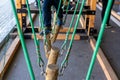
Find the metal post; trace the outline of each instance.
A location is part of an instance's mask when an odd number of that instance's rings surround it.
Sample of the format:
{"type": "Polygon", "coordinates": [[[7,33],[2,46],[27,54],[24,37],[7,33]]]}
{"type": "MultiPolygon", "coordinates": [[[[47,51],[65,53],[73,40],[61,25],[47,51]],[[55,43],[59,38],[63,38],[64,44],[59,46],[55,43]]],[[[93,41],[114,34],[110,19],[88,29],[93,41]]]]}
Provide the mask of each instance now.
{"type": "Polygon", "coordinates": [[[20,27],[19,18],[18,20],[17,12],[15,6],[14,0],[11,0],[11,2],[14,14],[17,24],[18,33],[20,38],[21,44],[23,49],[24,55],[27,65],[28,69],[31,79],[31,80],[35,80],[34,72],[33,71],[31,63],[29,57],[27,49],[25,44],[25,40],[24,40],[22,31],[20,27]]]}
{"type": "Polygon", "coordinates": [[[90,80],[91,72],[92,74],[93,67],[95,63],[96,58],[98,51],[99,48],[101,43],[102,37],[104,32],[105,26],[106,28],[106,23],[108,19],[108,14],[110,14],[110,9],[113,2],[113,0],[109,0],[108,3],[108,5],[106,9],[105,15],[103,21],[101,25],[101,27],[98,37],[96,44],[95,50],[94,50],[90,64],[86,77],[86,79],[84,80],[90,80]]]}

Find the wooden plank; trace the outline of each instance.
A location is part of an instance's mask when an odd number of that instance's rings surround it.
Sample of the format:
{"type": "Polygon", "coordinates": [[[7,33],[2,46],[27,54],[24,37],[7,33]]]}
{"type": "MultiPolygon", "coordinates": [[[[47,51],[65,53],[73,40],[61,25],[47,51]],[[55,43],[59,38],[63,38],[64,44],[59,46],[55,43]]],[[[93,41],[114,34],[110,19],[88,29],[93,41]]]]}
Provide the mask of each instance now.
{"type": "MultiPolygon", "coordinates": [[[[66,33],[69,29],[69,27],[65,27],[60,29],[60,33],[66,33]]],[[[84,28],[80,28],[75,31],[78,33],[85,33],[85,29],[84,28]]],[[[39,29],[37,30],[35,31],[40,31],[40,27],[39,26],[35,26],[34,29],[39,29]]],[[[29,30],[27,31],[31,31],[32,30],[30,26],[26,28],[29,30]]],[[[70,32],[71,34],[74,30],[74,26],[73,28],[71,28],[70,32]]]]}
{"type": "MultiPolygon", "coordinates": [[[[58,34],[57,39],[58,40],[65,40],[66,36],[66,34],[58,34]]],[[[80,35],[78,34],[76,34],[74,38],[74,40],[80,40],[80,35]]],[[[42,39],[42,37],[38,34],[36,34],[36,35],[38,39],[42,39]]],[[[70,34],[69,39],[70,41],[72,37],[72,34],[70,34]]],[[[32,34],[32,40],[34,38],[32,34]]],[[[31,35],[31,34],[30,33],[30,35],[31,35]]]]}
{"type": "MultiPolygon", "coordinates": [[[[85,34],[76,34],[74,40],[88,40],[88,36],[85,34]]],[[[24,33],[25,40],[26,39],[33,39],[33,37],[32,33],[24,33]]],[[[62,34],[60,32],[57,38],[59,40],[64,40],[66,38],[66,34],[62,34]]],[[[42,38],[38,32],[36,35],[38,39],[42,39],[42,38]]],[[[15,33],[11,33],[12,38],[13,37],[19,34],[15,33]]],[[[72,34],[70,34],[69,39],[70,40],[72,36],[72,34]]]]}
{"type": "MultiPolygon", "coordinates": [[[[116,75],[109,62],[105,56],[101,48],[100,48],[98,52],[97,59],[99,62],[101,66],[101,68],[102,68],[105,75],[107,79],[108,80],[118,80],[118,77],[116,75]]],[[[95,45],[96,43],[95,39],[90,39],[90,44],[93,50],[95,49],[95,45]]]]}
{"type": "Polygon", "coordinates": [[[19,37],[16,37],[16,39],[12,43],[7,52],[6,52],[6,55],[3,57],[2,60],[0,61],[0,78],[4,74],[4,72],[6,72],[7,69],[10,63],[11,62],[17,50],[17,49],[19,46],[20,45],[20,40],[19,37]],[[4,60],[4,57],[5,57],[5,60],[4,60]],[[3,66],[4,63],[4,66],[3,66]],[[4,61],[6,61],[4,62],[4,61]]]}
{"type": "MultiPolygon", "coordinates": [[[[85,22],[84,28],[87,29],[88,29],[89,25],[89,15],[85,15],[85,20],[84,24],[85,22]]],[[[90,1],[92,0],[86,0],[86,6],[90,6],[90,1]]]]}

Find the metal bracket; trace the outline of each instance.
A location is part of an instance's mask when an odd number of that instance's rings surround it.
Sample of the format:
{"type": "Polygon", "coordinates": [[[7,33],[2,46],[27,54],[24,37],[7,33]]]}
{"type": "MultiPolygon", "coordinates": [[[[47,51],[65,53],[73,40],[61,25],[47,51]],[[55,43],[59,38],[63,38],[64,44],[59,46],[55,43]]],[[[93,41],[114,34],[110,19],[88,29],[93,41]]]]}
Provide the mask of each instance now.
{"type": "Polygon", "coordinates": [[[95,36],[93,35],[97,34],[97,29],[91,28],[90,29],[90,36],[95,36]]]}
{"type": "Polygon", "coordinates": [[[26,27],[26,16],[22,16],[22,27],[26,27]]]}

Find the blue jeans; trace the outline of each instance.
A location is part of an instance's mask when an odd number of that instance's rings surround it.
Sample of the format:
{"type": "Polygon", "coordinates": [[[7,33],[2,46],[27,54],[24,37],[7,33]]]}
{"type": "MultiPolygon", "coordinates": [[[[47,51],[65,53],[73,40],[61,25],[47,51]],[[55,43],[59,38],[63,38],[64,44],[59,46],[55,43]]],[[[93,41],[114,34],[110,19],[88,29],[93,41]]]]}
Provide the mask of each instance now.
{"type": "MultiPolygon", "coordinates": [[[[43,9],[42,10],[43,14],[43,18],[44,26],[48,28],[52,27],[51,26],[51,6],[54,6],[56,10],[57,13],[59,2],[59,0],[44,0],[43,5],[43,9]]],[[[62,3],[61,1],[61,6],[59,10],[57,22],[57,25],[60,26],[62,25],[63,12],[62,7],[62,3]]]]}

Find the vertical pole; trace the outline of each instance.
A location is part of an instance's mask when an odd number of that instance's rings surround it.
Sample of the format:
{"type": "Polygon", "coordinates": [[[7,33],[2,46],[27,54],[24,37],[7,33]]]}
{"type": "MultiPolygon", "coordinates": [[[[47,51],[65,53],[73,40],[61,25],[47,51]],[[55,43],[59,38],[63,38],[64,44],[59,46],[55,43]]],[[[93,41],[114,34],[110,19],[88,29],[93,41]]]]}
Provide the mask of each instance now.
{"type": "MultiPolygon", "coordinates": [[[[89,15],[85,15],[85,19],[84,28],[87,29],[88,29],[89,23],[89,15]]],[[[86,2],[86,6],[90,6],[90,0],[87,0],[86,2]]]]}
{"type": "MultiPolygon", "coordinates": [[[[26,27],[26,13],[22,13],[22,27],[26,27]]],[[[25,1],[27,0],[23,0],[21,1],[22,3],[21,7],[23,8],[27,7],[24,5],[26,5],[25,1]]]]}
{"type": "MultiPolygon", "coordinates": [[[[90,35],[90,30],[94,28],[95,16],[96,15],[90,15],[89,18],[88,31],[88,35],[90,35]]],[[[92,10],[96,11],[96,0],[90,0],[90,5],[89,3],[90,7],[90,10],[92,10]]]]}
{"type": "Polygon", "coordinates": [[[48,58],[48,61],[46,69],[46,80],[57,80],[58,74],[58,66],[56,65],[59,54],[59,48],[55,47],[52,47],[48,58]]]}
{"type": "MultiPolygon", "coordinates": [[[[20,0],[16,0],[16,7],[17,9],[21,9],[22,8],[21,3],[22,5],[22,1],[20,0]]],[[[21,30],[22,28],[22,13],[17,13],[20,24],[21,30]]]]}
{"type": "Polygon", "coordinates": [[[18,32],[20,39],[23,50],[25,59],[27,64],[28,69],[30,76],[31,80],[35,80],[35,78],[34,74],[30,60],[27,49],[25,43],[25,42],[22,31],[20,25],[21,27],[18,17],[17,12],[15,7],[14,0],[11,0],[11,2],[14,14],[16,20],[18,32]]]}
{"type": "Polygon", "coordinates": [[[103,21],[101,25],[101,27],[98,37],[96,44],[95,50],[94,50],[91,61],[89,67],[86,77],[86,79],[84,80],[90,80],[90,77],[95,63],[96,57],[98,52],[99,46],[100,48],[101,41],[103,36],[104,30],[106,26],[105,26],[108,19],[108,14],[110,14],[110,9],[112,5],[113,1],[114,0],[109,0],[108,3],[105,14],[103,21]]]}

